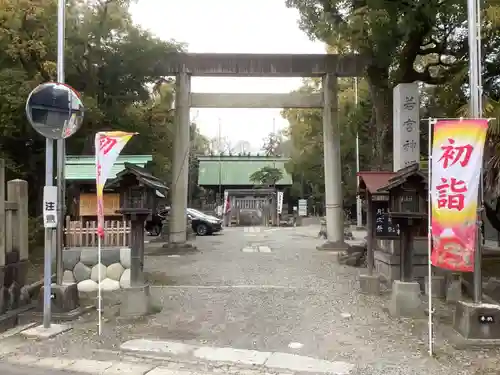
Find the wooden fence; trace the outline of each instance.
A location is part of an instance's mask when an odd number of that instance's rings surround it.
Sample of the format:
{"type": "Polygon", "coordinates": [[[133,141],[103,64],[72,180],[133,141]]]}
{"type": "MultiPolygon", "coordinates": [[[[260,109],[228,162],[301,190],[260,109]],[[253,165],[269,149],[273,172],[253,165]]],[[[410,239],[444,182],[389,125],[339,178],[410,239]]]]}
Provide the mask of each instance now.
{"type": "MultiPolygon", "coordinates": [[[[65,247],[96,247],[98,243],[97,230],[97,221],[85,221],[81,220],[75,221],[71,221],[69,217],[66,218],[65,233],[65,247]]],[[[104,226],[105,236],[101,244],[104,247],[125,247],[130,246],[130,235],[131,229],[129,221],[121,220],[106,220],[104,226]]]]}

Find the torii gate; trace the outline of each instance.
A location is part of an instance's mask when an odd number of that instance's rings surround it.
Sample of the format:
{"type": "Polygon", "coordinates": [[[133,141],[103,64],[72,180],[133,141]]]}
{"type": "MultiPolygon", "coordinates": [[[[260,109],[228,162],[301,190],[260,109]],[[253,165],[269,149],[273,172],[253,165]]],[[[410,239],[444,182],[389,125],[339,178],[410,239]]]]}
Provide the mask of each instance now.
{"type": "Polygon", "coordinates": [[[182,245],[187,242],[185,215],[187,207],[188,179],[188,165],[190,145],[190,108],[323,108],[324,165],[325,169],[325,200],[328,241],[317,249],[326,250],[345,250],[348,246],[344,241],[343,225],[344,221],[341,172],[340,138],[338,120],[337,77],[361,77],[367,64],[367,59],[359,55],[307,54],[255,54],[169,53],[166,57],[154,70],[164,76],[176,76],[176,89],[175,104],[176,110],[173,167],[173,172],[169,243],[182,245]],[[323,81],[323,92],[315,94],[294,93],[284,94],[253,94],[191,93],[191,80],[193,76],[254,77],[321,77],[323,81]]]}

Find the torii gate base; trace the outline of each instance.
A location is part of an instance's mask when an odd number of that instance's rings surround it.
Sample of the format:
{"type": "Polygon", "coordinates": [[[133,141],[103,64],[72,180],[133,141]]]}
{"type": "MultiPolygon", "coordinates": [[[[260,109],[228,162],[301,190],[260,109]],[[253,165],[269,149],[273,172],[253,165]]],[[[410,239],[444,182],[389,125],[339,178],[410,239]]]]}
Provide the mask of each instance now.
{"type": "Polygon", "coordinates": [[[348,246],[344,241],[344,221],[341,176],[340,136],[338,125],[337,77],[352,77],[362,75],[367,62],[361,55],[291,55],[215,54],[195,54],[173,53],[168,55],[164,63],[157,67],[162,76],[176,75],[176,127],[174,145],[172,195],[169,238],[170,246],[185,245],[187,241],[185,214],[187,206],[188,164],[190,144],[190,107],[206,108],[323,108],[323,123],[325,186],[325,200],[328,240],[318,250],[345,250],[348,246]],[[304,95],[299,93],[287,94],[191,94],[191,76],[282,77],[323,77],[323,94],[304,95]]]}

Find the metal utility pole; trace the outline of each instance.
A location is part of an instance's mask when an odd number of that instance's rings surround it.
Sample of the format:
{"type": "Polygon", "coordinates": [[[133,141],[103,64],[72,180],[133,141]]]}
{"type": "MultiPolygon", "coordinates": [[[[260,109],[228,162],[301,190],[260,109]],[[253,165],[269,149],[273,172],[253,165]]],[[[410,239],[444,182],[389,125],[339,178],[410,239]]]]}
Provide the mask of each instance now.
{"type": "MultiPolygon", "coordinates": [[[[278,146],[276,128],[276,120],[273,116],[273,123],[272,138],[271,140],[273,144],[272,143],[273,151],[273,155],[271,156],[275,157],[277,155],[276,151],[278,150],[274,149],[278,146]]],[[[273,164],[273,167],[276,168],[276,162],[274,160],[273,164]]]]}
{"type": "MultiPolygon", "coordinates": [[[[57,145],[57,179],[58,201],[57,213],[58,217],[58,222],[56,230],[56,283],[61,286],[63,279],[63,261],[62,256],[64,229],[65,199],[65,176],[64,172],[65,164],[65,139],[59,139],[56,141],[57,145]]],[[[58,7],[57,60],[57,77],[58,83],[65,83],[64,60],[65,34],[65,12],[66,0],[58,0],[58,7]]]]}
{"type": "MultiPolygon", "coordinates": [[[[56,241],[54,241],[54,231],[52,228],[46,228],[44,234],[44,293],[43,316],[43,328],[50,328],[51,324],[51,297],[52,271],[51,267],[52,257],[52,252],[54,248],[54,242],[56,243],[56,260],[57,282],[61,277],[62,284],[62,272],[59,276],[59,268],[62,268],[62,251],[58,252],[57,241],[59,230],[64,221],[59,215],[58,219],[59,221],[56,231],[57,235],[56,241]]],[[[58,83],[64,83],[64,38],[65,16],[65,0],[58,0],[57,38],[57,79],[58,83]]],[[[54,140],[46,137],[45,166],[45,186],[53,186],[54,182],[54,140]]],[[[61,142],[64,148],[64,140],[57,140],[58,154],[61,142]]],[[[59,188],[60,183],[59,170],[57,183],[59,188]]],[[[60,204],[60,196],[57,203],[60,204]]]]}
{"type": "Polygon", "coordinates": [[[221,154],[223,150],[222,149],[221,125],[221,120],[219,117],[218,124],[218,142],[219,162],[218,180],[219,184],[219,196],[222,201],[222,158],[221,154]]]}
{"type": "MultiPolygon", "coordinates": [[[[358,194],[356,201],[356,210],[357,226],[358,228],[362,227],[362,203],[361,198],[358,194]]],[[[356,170],[358,174],[360,171],[360,166],[359,143],[359,131],[356,134],[356,170]]],[[[356,110],[358,107],[358,78],[354,76],[354,84],[355,106],[356,110]]],[[[358,175],[357,180],[357,185],[359,186],[360,179],[358,175]]]]}
{"type": "MultiPolygon", "coordinates": [[[[480,23],[479,0],[467,0],[468,16],[468,31],[469,53],[469,75],[470,97],[470,118],[479,118],[482,116],[481,101],[481,62],[480,39],[480,23]]],[[[481,271],[482,249],[482,236],[481,229],[483,202],[483,170],[481,169],[477,214],[478,230],[476,250],[474,258],[474,302],[478,304],[482,302],[482,275],[481,271]]]]}
{"type": "Polygon", "coordinates": [[[482,75],[482,57],[481,59],[482,54],[481,33],[481,0],[476,0],[477,22],[477,53],[478,75],[478,98],[479,114],[482,118],[483,114],[483,98],[482,75]]]}
{"type": "MultiPolygon", "coordinates": [[[[52,250],[54,247],[53,235],[54,231],[52,228],[45,228],[44,251],[44,292],[43,299],[44,297],[43,310],[43,327],[47,329],[51,327],[51,302],[52,266],[51,264],[52,260],[52,250]]],[[[53,186],[54,160],[53,140],[46,137],[45,178],[45,186],[53,186]]]]}

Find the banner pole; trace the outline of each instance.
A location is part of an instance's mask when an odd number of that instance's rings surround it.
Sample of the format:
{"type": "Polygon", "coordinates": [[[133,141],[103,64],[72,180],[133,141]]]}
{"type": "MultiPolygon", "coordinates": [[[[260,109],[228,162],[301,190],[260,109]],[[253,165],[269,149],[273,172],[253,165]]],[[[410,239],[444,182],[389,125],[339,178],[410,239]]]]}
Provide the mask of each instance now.
{"type": "MultiPolygon", "coordinates": [[[[478,48],[478,4],[477,0],[467,0],[467,15],[468,31],[469,53],[469,66],[470,108],[469,115],[473,117],[481,117],[482,112],[480,106],[480,96],[481,74],[480,54],[478,48]]],[[[481,227],[481,208],[482,202],[481,198],[482,194],[482,167],[481,165],[477,202],[478,200],[477,215],[477,238],[476,247],[474,255],[473,294],[473,299],[475,304],[481,304],[482,300],[482,274],[481,270],[482,250],[481,227]]]]}
{"type": "Polygon", "coordinates": [[[433,318],[432,289],[432,264],[431,260],[432,252],[432,187],[431,183],[432,157],[432,130],[435,120],[429,118],[428,123],[428,292],[428,335],[429,345],[428,352],[430,356],[433,356],[433,318]]]}
{"type": "Polygon", "coordinates": [[[98,331],[99,337],[102,333],[102,303],[101,276],[101,237],[99,233],[98,236],[98,282],[99,280],[98,287],[98,331]]]}
{"type": "MultiPolygon", "coordinates": [[[[483,243],[483,232],[482,227],[483,223],[482,218],[482,214],[484,210],[484,160],[483,158],[479,173],[480,174],[478,188],[476,218],[476,241],[475,245],[476,247],[473,256],[473,265],[474,263],[473,272],[473,302],[476,304],[482,304],[482,271],[481,267],[482,263],[483,243]]],[[[438,119],[441,120],[456,120],[460,121],[477,120],[487,120],[488,122],[496,120],[495,118],[479,118],[476,114],[470,118],[463,118],[463,117],[452,119],[454,118],[438,119]]],[[[476,108],[481,116],[482,110],[480,107],[476,108]]],[[[430,185],[428,189],[431,189],[430,185]]]]}
{"type": "Polygon", "coordinates": [[[104,238],[104,186],[113,166],[121,151],[133,135],[139,134],[137,133],[130,133],[119,131],[111,131],[107,132],[97,132],[95,138],[96,189],[97,197],[97,218],[98,226],[97,230],[98,240],[98,314],[98,334],[102,335],[102,290],[101,281],[102,241],[104,238]]]}

